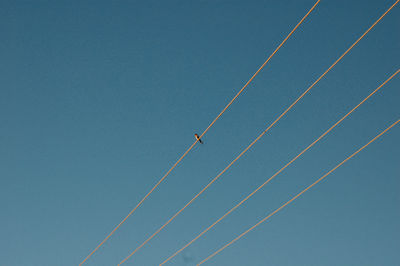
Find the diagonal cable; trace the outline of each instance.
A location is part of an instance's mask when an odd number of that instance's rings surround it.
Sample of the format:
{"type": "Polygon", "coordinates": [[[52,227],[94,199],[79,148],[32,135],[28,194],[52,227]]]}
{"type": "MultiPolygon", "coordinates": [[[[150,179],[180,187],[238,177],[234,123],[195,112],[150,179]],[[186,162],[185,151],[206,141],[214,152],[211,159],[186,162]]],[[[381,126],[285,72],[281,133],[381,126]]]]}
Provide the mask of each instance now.
{"type": "Polygon", "coordinates": [[[276,120],[272,123],[245,149],[241,153],[223,170],[195,196],[181,209],[176,213],[164,224],[158,229],[148,238],[139,246],[124,259],[119,263],[119,265],[125,262],[155,236],[166,226],[173,220],[185,209],[206,190],[227,170],[242,156],[266,133],[295,105],[331,70],[359,41],[365,37],[367,33],[373,29],[377,24],[400,0],[397,0],[376,22],[345,51],[316,81],[295,100],[276,120]]]}
{"type": "MultiPolygon", "coordinates": [[[[286,42],[309,15],[315,8],[321,0],[317,0],[315,4],[312,7],[285,38],[280,44],[267,59],[255,73],[239,91],[218,115],[210,124],[204,131],[199,138],[203,137],[214,124],[223,114],[247,87],[272,58],[286,42]]],[[[192,149],[198,141],[197,139],[186,151],[174,164],[155,185],[129,213],[107,236],[82,262],[78,265],[80,266],[84,263],[105,243],[118,229],[136,210],[164,180],[192,149]]]]}
{"type": "Polygon", "coordinates": [[[231,245],[258,226],[268,220],[272,216],[288,205],[307,191],[320,182],[330,174],[342,165],[360,152],[380,137],[393,127],[400,122],[400,120],[398,120],[372,139],[366,144],[359,149],[336,166],[325,174],[312,184],[295,196],[288,201],[280,207],[274,211],[254,225],[242,233],[234,239],[200,262],[196,265],[198,266],[204,263],[231,245]]]}
{"type": "Polygon", "coordinates": [[[216,225],[231,213],[244,203],[256,193],[266,185],[284,170],[295,161],[303,155],[303,154],[317,143],[326,135],[336,127],[352,113],[357,109],[366,101],[382,88],[382,87],[399,73],[400,69],[399,69],[385,81],[377,88],[373,91],[358,104],[345,115],[326,131],[303,150],[279,170],[269,178],[261,185],[242,200],[236,205],[227,212],[194,238],[160,264],[160,266],[164,264],[170,260],[181,252],[216,225]]]}

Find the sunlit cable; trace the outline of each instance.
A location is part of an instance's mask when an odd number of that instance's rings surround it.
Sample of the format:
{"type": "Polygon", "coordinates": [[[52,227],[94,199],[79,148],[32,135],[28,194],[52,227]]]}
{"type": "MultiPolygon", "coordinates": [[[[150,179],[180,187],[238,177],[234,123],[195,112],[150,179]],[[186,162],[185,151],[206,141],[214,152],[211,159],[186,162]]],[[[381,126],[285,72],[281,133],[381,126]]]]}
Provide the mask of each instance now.
{"type": "Polygon", "coordinates": [[[198,266],[204,263],[231,245],[245,235],[270,218],[272,216],[281,210],[308,190],[317,184],[338,168],[353,157],[364,149],[369,145],[376,140],[393,127],[400,122],[400,120],[398,120],[383,131],[358,150],[344,160],[328,172],[321,177],[316,181],[284,204],[254,225],[242,233],[234,239],[200,262],[196,265],[198,266]]]}
{"type": "MultiPolygon", "coordinates": [[[[246,88],[265,66],[291,36],[302,23],[315,8],[321,0],[318,0],[308,12],[292,30],[280,44],[267,59],[249,80],[234,97],[219,114],[204,131],[200,136],[200,138],[205,135],[208,131],[213,125],[239,96],[246,88]]],[[[190,152],[197,142],[197,139],[186,151],[154,186],[145,196],[129,213],[111,232],[79,265],[81,266],[88,259],[112,236],[115,232],[136,210],[147,198],[163,181],[182,160],[186,155],[190,152]]]]}
{"type": "Polygon", "coordinates": [[[400,72],[400,69],[399,69],[377,88],[373,91],[357,105],[320,136],[284,166],[269,178],[261,185],[247,196],[241,201],[213,223],[193,239],[186,244],[172,255],[160,264],[160,266],[164,264],[170,260],[193,243],[199,238],[207,232],[221,221],[240,206],[278,175],[285,169],[304,154],[308,150],[323,138],[327,134],[342,122],[346,118],[377,92],[388,82],[400,72]]]}
{"type": "Polygon", "coordinates": [[[119,263],[119,265],[123,263],[127,260],[140,249],[155,236],[167,225],[173,220],[187,207],[198,197],[210,186],[227,170],[245,153],[266,133],[296,104],[302,98],[310,91],[312,87],[318,83],[333,67],[369,32],[400,0],[397,0],[395,4],[391,7],[360,37],[322,74],[315,82],[294,101],[274,122],[265,130],[244,150],[240,154],[221,172],[209,183],[195,196],[181,209],[176,213],[164,224],[158,229],[148,238],[139,246],[124,259],[119,263]]]}

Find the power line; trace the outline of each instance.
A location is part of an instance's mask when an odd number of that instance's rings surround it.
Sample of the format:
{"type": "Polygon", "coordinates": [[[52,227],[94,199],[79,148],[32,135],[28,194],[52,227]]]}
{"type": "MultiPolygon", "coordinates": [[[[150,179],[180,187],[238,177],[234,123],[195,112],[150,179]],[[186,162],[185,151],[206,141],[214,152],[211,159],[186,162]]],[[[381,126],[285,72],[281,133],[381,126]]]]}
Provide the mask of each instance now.
{"type": "Polygon", "coordinates": [[[234,239],[200,262],[196,265],[198,266],[204,263],[219,253],[223,250],[231,245],[245,235],[270,218],[272,216],[278,212],[296,199],[308,190],[317,184],[338,168],[353,157],[364,149],[376,140],[393,127],[400,122],[400,119],[394,123],[372,139],[366,144],[359,149],[336,166],[325,174],[312,184],[295,196],[288,201],[280,207],[274,211],[254,225],[242,233],[234,239]]]}
{"type": "Polygon", "coordinates": [[[326,135],[337,126],[352,113],[377,92],[388,82],[400,72],[400,69],[399,69],[377,88],[372,92],[357,105],[320,136],[284,166],[269,178],[261,185],[247,196],[241,201],[213,223],[193,239],[186,244],[172,255],[162,262],[160,266],[164,264],[173,258],[193,243],[199,238],[207,232],[221,221],[240,206],[245,202],[257,192],[266,185],[279,174],[290,165],[299,158],[309,149],[317,143],[326,135]]]}
{"type": "Polygon", "coordinates": [[[210,186],[243,155],[266,133],[290,110],[292,109],[294,105],[308,93],[328,72],[355,46],[359,41],[365,37],[368,32],[374,28],[379,21],[397,4],[400,0],[397,0],[395,4],[390,7],[376,22],[343,53],[323,74],[306,90],[270,125],[246,148],[225,168],[197,194],[182,208],[176,213],[165,223],[158,229],[148,238],[125,258],[118,264],[120,265],[126,261],[147,243],[155,236],[166,226],[173,220],[196,199],[210,186]]]}
{"type": "MultiPolygon", "coordinates": [[[[204,131],[199,138],[203,137],[214,124],[222,115],[247,87],[272,58],[286,42],[297,29],[304,21],[315,8],[321,0],[317,0],[315,4],[312,7],[307,13],[298,23],[280,44],[267,59],[255,73],[234,97],[219,114],[204,131]]],[[[192,149],[198,141],[197,139],[186,151],[154,186],[144,197],[129,213],[111,232],[79,265],[81,266],[84,263],[115,233],[118,229],[136,210],[164,180],[192,149]]]]}

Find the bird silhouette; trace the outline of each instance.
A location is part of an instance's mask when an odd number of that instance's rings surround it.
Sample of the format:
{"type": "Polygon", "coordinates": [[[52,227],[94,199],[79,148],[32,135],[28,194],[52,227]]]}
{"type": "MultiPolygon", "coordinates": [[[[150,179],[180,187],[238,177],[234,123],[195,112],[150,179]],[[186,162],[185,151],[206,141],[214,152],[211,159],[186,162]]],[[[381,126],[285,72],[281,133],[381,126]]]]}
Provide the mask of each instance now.
{"type": "Polygon", "coordinates": [[[203,144],[203,142],[200,138],[200,137],[196,132],[195,137],[199,142],[201,144],[203,144]]]}

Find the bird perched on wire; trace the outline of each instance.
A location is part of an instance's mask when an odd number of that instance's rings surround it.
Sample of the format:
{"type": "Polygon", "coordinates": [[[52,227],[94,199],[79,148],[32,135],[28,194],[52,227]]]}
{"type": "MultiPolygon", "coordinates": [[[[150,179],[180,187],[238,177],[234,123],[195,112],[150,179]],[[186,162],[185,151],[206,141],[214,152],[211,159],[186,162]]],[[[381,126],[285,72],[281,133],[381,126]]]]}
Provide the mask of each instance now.
{"type": "Polygon", "coordinates": [[[203,144],[203,142],[200,138],[200,137],[196,132],[195,134],[195,138],[200,142],[198,143],[203,144]]]}

